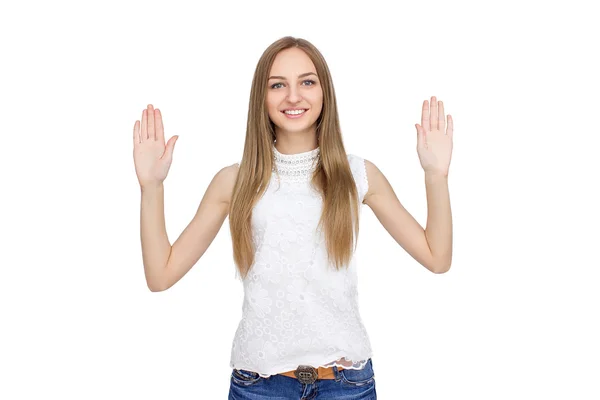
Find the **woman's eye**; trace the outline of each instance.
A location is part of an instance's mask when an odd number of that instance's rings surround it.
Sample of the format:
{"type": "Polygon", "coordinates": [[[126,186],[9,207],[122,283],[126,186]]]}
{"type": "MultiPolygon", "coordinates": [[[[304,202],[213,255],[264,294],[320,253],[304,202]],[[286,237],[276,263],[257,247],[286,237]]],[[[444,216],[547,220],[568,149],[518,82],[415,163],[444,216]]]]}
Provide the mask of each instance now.
{"type": "MultiPolygon", "coordinates": [[[[314,86],[316,82],[314,80],[310,80],[304,80],[303,83],[310,82],[311,84],[306,86],[314,86]]],[[[276,89],[277,84],[278,85],[279,85],[283,84],[279,82],[272,85],[271,84],[271,89],[276,89]]]]}

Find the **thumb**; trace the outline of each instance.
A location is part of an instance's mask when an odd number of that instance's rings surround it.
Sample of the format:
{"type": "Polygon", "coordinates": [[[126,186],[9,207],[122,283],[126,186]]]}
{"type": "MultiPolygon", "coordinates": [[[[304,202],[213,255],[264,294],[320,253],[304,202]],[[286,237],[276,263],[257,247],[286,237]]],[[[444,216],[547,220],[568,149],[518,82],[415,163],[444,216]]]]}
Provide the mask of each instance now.
{"type": "Polygon", "coordinates": [[[418,147],[422,146],[424,137],[424,133],[422,127],[421,127],[417,124],[415,124],[415,126],[417,130],[417,145],[418,147]]]}
{"type": "Polygon", "coordinates": [[[172,158],[173,153],[175,144],[179,137],[178,135],[176,136],[175,136],[170,139],[169,140],[166,147],[166,153],[165,155],[167,159],[171,160],[172,158]]]}

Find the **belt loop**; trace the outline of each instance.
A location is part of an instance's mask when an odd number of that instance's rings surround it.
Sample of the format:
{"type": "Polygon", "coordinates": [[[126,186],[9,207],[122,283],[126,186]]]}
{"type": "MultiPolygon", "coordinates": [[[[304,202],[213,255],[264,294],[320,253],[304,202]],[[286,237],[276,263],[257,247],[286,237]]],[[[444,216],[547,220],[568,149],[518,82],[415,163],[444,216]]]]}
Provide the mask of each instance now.
{"type": "Polygon", "coordinates": [[[336,365],[335,365],[331,368],[333,368],[334,378],[335,376],[335,381],[338,382],[341,380],[340,373],[336,365]]]}

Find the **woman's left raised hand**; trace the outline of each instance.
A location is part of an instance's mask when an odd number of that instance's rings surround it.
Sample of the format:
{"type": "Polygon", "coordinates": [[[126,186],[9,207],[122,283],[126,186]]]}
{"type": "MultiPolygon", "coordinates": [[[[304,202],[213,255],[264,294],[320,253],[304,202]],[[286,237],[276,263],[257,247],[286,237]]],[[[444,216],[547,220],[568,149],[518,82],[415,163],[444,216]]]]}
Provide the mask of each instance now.
{"type": "Polygon", "coordinates": [[[452,118],[449,114],[447,124],[445,120],[444,109],[442,101],[437,101],[436,96],[431,96],[431,113],[427,99],[423,103],[422,110],[421,125],[415,124],[417,131],[417,150],[421,165],[426,174],[435,175],[448,176],[449,168],[453,145],[453,122],[452,118]]]}

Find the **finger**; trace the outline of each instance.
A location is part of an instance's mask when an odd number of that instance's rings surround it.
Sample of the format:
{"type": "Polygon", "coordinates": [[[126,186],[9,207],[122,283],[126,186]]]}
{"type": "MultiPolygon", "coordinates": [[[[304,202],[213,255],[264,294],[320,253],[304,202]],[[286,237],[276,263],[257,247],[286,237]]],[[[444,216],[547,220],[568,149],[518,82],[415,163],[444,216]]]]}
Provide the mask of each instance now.
{"type": "Polygon", "coordinates": [[[178,136],[173,136],[169,141],[169,142],[166,147],[166,152],[168,160],[172,161],[172,158],[175,145],[177,140],[178,140],[178,136]]]}
{"type": "Polygon", "coordinates": [[[156,140],[155,133],[155,118],[154,114],[155,114],[153,106],[150,103],[148,106],[148,139],[151,140],[156,140]]]}
{"type": "Polygon", "coordinates": [[[447,134],[451,140],[453,137],[453,120],[451,116],[452,115],[448,115],[448,123],[447,134]]]}
{"type": "Polygon", "coordinates": [[[438,127],[441,132],[444,133],[446,128],[444,110],[443,102],[439,100],[438,105],[438,127]]]}
{"type": "Polygon", "coordinates": [[[424,147],[425,138],[424,137],[423,127],[418,125],[419,124],[415,124],[417,131],[417,149],[424,147]]]}
{"type": "Polygon", "coordinates": [[[139,143],[140,143],[139,121],[140,120],[136,120],[133,130],[133,136],[134,146],[135,146],[139,143]]]}
{"type": "Polygon", "coordinates": [[[435,96],[431,96],[431,117],[430,122],[431,126],[430,126],[432,131],[438,129],[438,108],[437,101],[435,96]]]}
{"type": "Polygon", "coordinates": [[[428,102],[426,99],[423,103],[422,109],[422,113],[421,124],[422,128],[428,131],[430,130],[429,115],[429,107],[428,102]]]}
{"type": "Polygon", "coordinates": [[[141,131],[141,142],[148,140],[147,129],[147,109],[144,109],[142,114],[141,131]]]}
{"type": "Polygon", "coordinates": [[[156,133],[156,140],[161,141],[159,142],[164,143],[164,128],[161,113],[159,109],[155,109],[155,119],[156,127],[155,125],[156,133]]]}

